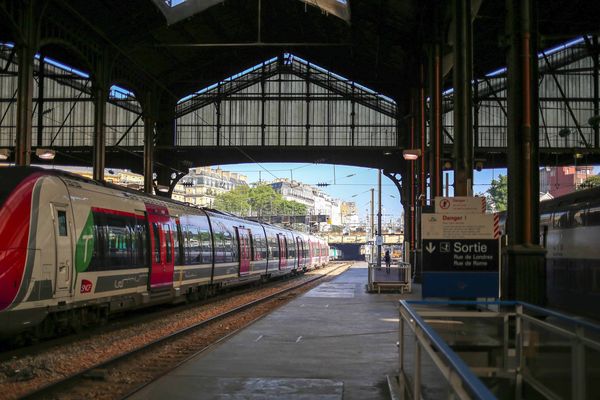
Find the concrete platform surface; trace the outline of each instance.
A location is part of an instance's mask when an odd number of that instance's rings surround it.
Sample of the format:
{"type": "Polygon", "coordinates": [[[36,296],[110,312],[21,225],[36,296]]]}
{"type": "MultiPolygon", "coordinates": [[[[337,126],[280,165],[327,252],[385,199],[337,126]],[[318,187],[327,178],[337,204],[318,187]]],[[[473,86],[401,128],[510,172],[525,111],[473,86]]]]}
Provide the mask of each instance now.
{"type": "Polygon", "coordinates": [[[398,350],[396,344],[398,337],[398,294],[366,294],[365,287],[367,280],[367,269],[364,263],[358,263],[329,283],[322,284],[253,324],[212,349],[194,358],[176,370],[153,383],[129,398],[132,399],[247,399],[338,400],[389,399],[386,376],[396,374],[398,367],[398,350]]]}

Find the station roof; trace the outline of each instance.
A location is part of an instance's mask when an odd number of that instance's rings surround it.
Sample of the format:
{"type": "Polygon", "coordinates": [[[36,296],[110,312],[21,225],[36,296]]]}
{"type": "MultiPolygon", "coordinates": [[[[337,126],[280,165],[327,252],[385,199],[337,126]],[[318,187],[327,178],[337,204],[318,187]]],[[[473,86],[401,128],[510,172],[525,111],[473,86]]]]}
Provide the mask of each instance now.
{"type": "MultiPolygon", "coordinates": [[[[261,21],[259,34],[258,13],[258,0],[188,0],[183,4],[178,0],[55,0],[43,10],[44,16],[81,39],[81,43],[97,48],[107,48],[116,55],[116,64],[136,73],[149,83],[161,86],[177,100],[266,60],[284,53],[292,53],[392,98],[404,99],[415,84],[419,60],[424,57],[423,44],[430,40],[432,5],[451,3],[432,0],[325,0],[321,2],[292,0],[261,0],[261,21]],[[349,15],[308,5],[320,3],[331,6],[349,6],[349,15]],[[186,7],[189,12],[179,13],[177,7],[186,7]],[[174,5],[170,16],[166,5],[174,5]]],[[[538,1],[542,48],[562,42],[573,36],[597,31],[598,0],[544,1],[538,1]]],[[[474,22],[474,72],[478,77],[506,64],[501,45],[505,30],[505,2],[493,0],[472,0],[477,13],[474,22]]],[[[46,54],[84,71],[91,69],[80,54],[65,46],[50,45],[44,50],[46,54]]],[[[448,6],[443,12],[443,32],[447,33],[450,26],[450,10],[448,6]]],[[[0,24],[0,35],[10,40],[10,32],[0,24]]],[[[445,46],[444,51],[450,60],[452,51],[450,46],[445,46]]],[[[452,86],[448,78],[445,86],[452,86]]]]}

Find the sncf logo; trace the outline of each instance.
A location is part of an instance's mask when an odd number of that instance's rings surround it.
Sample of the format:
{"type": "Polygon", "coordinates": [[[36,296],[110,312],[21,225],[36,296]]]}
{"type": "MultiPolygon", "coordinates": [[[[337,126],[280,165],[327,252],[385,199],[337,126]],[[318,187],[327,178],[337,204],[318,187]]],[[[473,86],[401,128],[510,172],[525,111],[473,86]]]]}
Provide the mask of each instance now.
{"type": "Polygon", "coordinates": [[[92,282],[86,279],[83,279],[81,283],[80,292],[81,293],[90,293],[92,289],[92,282]]]}

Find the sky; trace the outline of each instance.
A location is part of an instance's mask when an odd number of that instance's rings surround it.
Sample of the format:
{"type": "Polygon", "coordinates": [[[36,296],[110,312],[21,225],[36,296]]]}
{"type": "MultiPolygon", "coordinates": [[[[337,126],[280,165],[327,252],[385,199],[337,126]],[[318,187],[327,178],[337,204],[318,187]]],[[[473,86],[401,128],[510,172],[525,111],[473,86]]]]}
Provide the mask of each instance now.
{"type": "MultiPolygon", "coordinates": [[[[250,164],[239,164],[219,165],[223,170],[238,172],[248,177],[248,182],[271,181],[277,178],[293,179],[303,183],[315,186],[320,183],[325,183],[329,186],[319,187],[322,191],[337,199],[355,202],[361,218],[365,217],[370,211],[370,189],[375,188],[375,214],[377,210],[378,193],[377,184],[377,170],[369,168],[326,164],[296,163],[254,163],[250,164]]],[[[398,191],[393,181],[382,175],[382,213],[384,221],[395,220],[401,217],[402,208],[398,191]]],[[[497,178],[499,174],[506,175],[506,169],[488,169],[480,172],[474,171],[474,186],[473,190],[475,194],[482,193],[487,190],[492,179],[497,178]]],[[[450,184],[453,184],[453,174],[450,172],[450,184]]],[[[452,187],[449,194],[452,195],[452,187]]]]}

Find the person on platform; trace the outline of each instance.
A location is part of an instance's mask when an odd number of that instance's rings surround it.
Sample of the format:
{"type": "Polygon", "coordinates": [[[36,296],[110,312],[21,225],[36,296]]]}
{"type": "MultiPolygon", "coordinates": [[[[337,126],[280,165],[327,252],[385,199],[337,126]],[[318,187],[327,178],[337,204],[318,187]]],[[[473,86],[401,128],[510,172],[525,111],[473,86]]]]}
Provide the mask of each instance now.
{"type": "Polygon", "coordinates": [[[386,266],[386,272],[389,273],[390,273],[391,263],[391,258],[390,251],[388,250],[386,250],[384,258],[386,266]]]}

